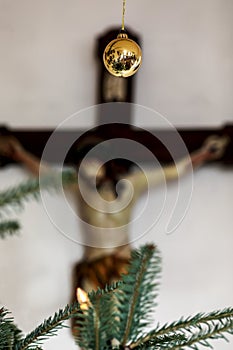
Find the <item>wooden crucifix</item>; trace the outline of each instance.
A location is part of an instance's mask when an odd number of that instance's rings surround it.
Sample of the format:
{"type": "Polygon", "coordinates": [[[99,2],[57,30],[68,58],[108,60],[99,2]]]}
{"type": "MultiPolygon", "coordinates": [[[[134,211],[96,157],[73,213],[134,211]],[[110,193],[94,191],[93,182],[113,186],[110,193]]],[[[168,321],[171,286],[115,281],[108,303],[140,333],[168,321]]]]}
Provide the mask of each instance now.
{"type": "MultiPolygon", "coordinates": [[[[118,102],[133,102],[133,90],[135,77],[125,79],[112,77],[105,69],[102,62],[102,55],[104,48],[109,41],[116,37],[118,31],[114,29],[98,39],[97,52],[100,59],[98,93],[98,103],[110,103],[108,108],[99,109],[99,113],[96,117],[98,126],[90,130],[63,130],[58,132],[57,143],[54,147],[54,151],[46,161],[56,163],[65,140],[72,138],[77,140],[72,146],[65,160],[67,164],[77,163],[76,152],[83,140],[83,136],[88,131],[89,140],[108,140],[118,138],[133,140],[143,145],[153,153],[160,163],[167,163],[179,159],[172,159],[171,155],[162,142],[153,135],[162,135],[162,139],[173,140],[173,131],[161,130],[150,130],[146,131],[140,128],[132,127],[132,112],[129,104],[118,104],[118,102]],[[118,117],[121,113],[122,122],[118,117]],[[116,118],[119,122],[115,122],[116,118]]],[[[107,213],[103,218],[103,211],[94,210],[80,200],[81,205],[81,218],[95,228],[95,232],[104,228],[111,230],[113,223],[118,230],[117,238],[114,242],[115,246],[111,247],[111,234],[108,243],[104,248],[86,246],[83,261],[75,267],[75,273],[74,292],[78,286],[88,290],[98,286],[102,287],[111,280],[119,277],[128,261],[130,250],[129,239],[126,232],[121,231],[122,226],[129,221],[130,207],[118,214],[107,213]]],[[[191,160],[194,164],[204,160],[209,160],[227,165],[233,165],[233,124],[215,128],[177,129],[191,155],[191,160]],[[223,152],[216,156],[216,144],[206,148],[202,146],[205,140],[213,134],[227,140],[223,152]]],[[[48,140],[54,130],[12,129],[2,126],[0,130],[0,139],[8,135],[14,136],[24,148],[39,159],[48,140]]],[[[119,178],[110,179],[108,175],[107,187],[101,180],[102,172],[97,174],[100,179],[99,192],[105,200],[110,202],[116,199],[116,193],[112,189],[119,178]]],[[[133,148],[128,153],[128,159],[133,159],[142,162],[150,162],[148,155],[133,148]]],[[[129,179],[141,190],[145,184],[145,178],[137,175],[129,175],[129,179]]],[[[176,176],[173,166],[165,166],[165,177],[172,178],[176,176]]],[[[114,178],[119,169],[119,164],[110,164],[108,170],[114,178]]],[[[12,162],[12,158],[1,156],[1,166],[12,162]]],[[[89,184],[83,175],[85,190],[91,192],[91,178],[89,184]]],[[[186,163],[182,163],[183,171],[190,165],[186,159],[186,163]]],[[[138,37],[131,32],[130,36],[137,42],[138,37]]],[[[176,157],[183,158],[182,151],[176,157]]],[[[86,179],[90,175],[87,170],[86,179]]],[[[159,182],[157,177],[155,182],[159,182]]]]}

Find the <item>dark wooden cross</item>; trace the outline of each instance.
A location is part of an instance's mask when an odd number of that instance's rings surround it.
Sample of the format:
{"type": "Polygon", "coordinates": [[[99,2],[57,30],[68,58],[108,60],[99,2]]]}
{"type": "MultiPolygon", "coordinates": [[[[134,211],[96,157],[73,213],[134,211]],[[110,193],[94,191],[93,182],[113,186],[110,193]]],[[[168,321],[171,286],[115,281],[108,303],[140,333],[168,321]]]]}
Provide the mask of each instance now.
{"type": "MultiPolygon", "coordinates": [[[[130,104],[108,103],[109,102],[133,102],[134,84],[136,77],[122,78],[114,77],[108,73],[103,64],[102,56],[105,47],[109,41],[115,39],[120,30],[113,28],[97,39],[96,53],[99,58],[99,73],[97,89],[97,103],[101,104],[105,104],[103,109],[99,108],[97,117],[97,125],[107,122],[106,126],[96,127],[89,131],[89,135],[99,135],[102,139],[123,138],[134,140],[144,145],[153,152],[156,157],[162,164],[173,160],[169,152],[163,144],[154,135],[163,135],[162,139],[172,140],[174,135],[172,131],[164,130],[151,130],[147,131],[135,127],[131,128],[132,112],[130,104]]],[[[233,165],[233,124],[227,124],[217,128],[191,128],[177,129],[189,152],[191,152],[200,147],[205,139],[209,136],[213,134],[221,136],[226,134],[230,141],[222,158],[215,161],[226,165],[233,165]]],[[[45,146],[54,129],[27,129],[15,128],[9,129],[5,124],[0,127],[0,136],[10,134],[16,137],[22,143],[25,148],[38,157],[41,157],[45,146]]],[[[77,140],[67,155],[65,162],[70,164],[74,161],[73,150],[78,144],[81,136],[88,130],[83,129],[81,130],[63,130],[58,132],[57,143],[54,147],[54,152],[47,161],[55,163],[57,162],[59,151],[63,148],[64,140],[70,139],[71,137],[77,140]]],[[[133,154],[134,150],[132,149],[132,158],[141,161],[148,162],[147,155],[143,153],[133,154]]],[[[137,34],[130,31],[128,36],[140,44],[140,40],[137,34]]],[[[3,166],[13,161],[4,157],[0,157],[0,166],[3,166]]],[[[181,157],[182,153],[176,156],[181,157]]],[[[130,158],[130,153],[126,153],[130,158]]]]}

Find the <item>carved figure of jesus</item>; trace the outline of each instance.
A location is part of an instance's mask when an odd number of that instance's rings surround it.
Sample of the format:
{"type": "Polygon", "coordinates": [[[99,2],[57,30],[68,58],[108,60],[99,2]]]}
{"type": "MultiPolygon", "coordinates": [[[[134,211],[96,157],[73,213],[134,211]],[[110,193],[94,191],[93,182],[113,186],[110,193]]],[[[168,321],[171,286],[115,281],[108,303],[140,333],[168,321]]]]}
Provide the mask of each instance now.
{"type": "MultiPolygon", "coordinates": [[[[100,166],[101,162],[98,158],[92,157],[87,160],[83,159],[82,167],[78,168],[82,159],[77,159],[77,168],[80,174],[79,179],[80,182],[76,184],[75,192],[78,199],[79,207],[79,214],[81,219],[88,224],[88,232],[82,232],[86,237],[87,244],[84,247],[84,255],[82,261],[77,264],[74,269],[74,300],[76,297],[76,288],[80,287],[85,290],[89,291],[98,287],[102,288],[111,281],[120,279],[121,274],[124,272],[129,260],[131,250],[129,234],[127,229],[131,216],[133,207],[142,193],[147,189],[148,181],[156,188],[163,181],[169,181],[177,178],[178,174],[183,175],[189,172],[208,161],[220,158],[223,154],[228,141],[225,137],[212,136],[206,140],[201,148],[190,154],[190,157],[185,157],[176,162],[176,164],[170,164],[158,169],[149,170],[145,173],[140,171],[130,171],[129,165],[121,167],[121,162],[113,160],[106,163],[100,166]],[[116,192],[116,183],[122,179],[126,179],[133,185],[133,195],[129,204],[121,210],[112,212],[98,205],[98,198],[92,198],[94,196],[100,196],[103,200],[102,205],[107,206],[114,201],[120,205],[124,201],[128,194],[127,185],[118,195],[116,192]],[[96,204],[94,207],[84,200],[80,191],[80,187],[84,188],[85,196],[90,197],[96,204]],[[97,244],[88,245],[89,240],[93,240],[95,236],[97,244]],[[102,235],[103,228],[109,230],[109,235],[102,235]],[[97,188],[97,192],[92,189],[97,188]],[[113,233],[110,232],[113,227],[113,233]]],[[[16,138],[8,136],[0,136],[0,153],[26,166],[29,171],[39,177],[40,167],[40,160],[23,148],[16,138]]],[[[45,172],[50,170],[48,165],[42,165],[45,172]]]]}

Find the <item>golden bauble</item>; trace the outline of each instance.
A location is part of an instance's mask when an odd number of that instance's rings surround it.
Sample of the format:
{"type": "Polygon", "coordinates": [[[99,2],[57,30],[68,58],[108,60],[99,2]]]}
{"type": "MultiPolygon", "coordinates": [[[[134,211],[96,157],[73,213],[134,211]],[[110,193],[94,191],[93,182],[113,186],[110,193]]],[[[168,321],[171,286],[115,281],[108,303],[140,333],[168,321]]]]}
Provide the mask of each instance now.
{"type": "Polygon", "coordinates": [[[121,32],[117,37],[117,39],[112,40],[106,47],[104,51],[103,58],[104,64],[107,70],[113,75],[119,77],[128,77],[136,73],[140,66],[142,61],[142,54],[141,49],[138,44],[134,41],[128,38],[127,34],[121,32]]]}

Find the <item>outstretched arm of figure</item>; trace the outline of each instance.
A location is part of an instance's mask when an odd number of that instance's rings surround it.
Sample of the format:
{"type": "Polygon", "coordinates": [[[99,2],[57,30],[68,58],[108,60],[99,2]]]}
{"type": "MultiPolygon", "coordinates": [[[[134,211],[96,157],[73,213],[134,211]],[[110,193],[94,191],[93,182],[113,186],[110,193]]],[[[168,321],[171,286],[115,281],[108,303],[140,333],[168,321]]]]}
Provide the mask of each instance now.
{"type": "MultiPolygon", "coordinates": [[[[52,167],[48,164],[44,162],[42,163],[39,158],[34,155],[26,150],[22,145],[15,137],[11,136],[0,136],[0,155],[2,155],[13,160],[18,163],[22,164],[30,173],[37,177],[41,175],[49,175],[54,174],[54,175],[58,174],[56,170],[54,171],[52,167]]],[[[65,184],[66,191],[67,189],[72,193],[77,192],[78,186],[79,185],[75,182],[65,184]]]]}
{"type": "Polygon", "coordinates": [[[41,171],[45,173],[49,171],[49,167],[45,163],[41,168],[41,164],[39,159],[35,156],[26,150],[24,148],[21,144],[15,137],[11,136],[0,136],[0,154],[13,160],[26,166],[26,167],[33,175],[38,176],[39,176],[40,172],[41,171]]]}
{"type": "Polygon", "coordinates": [[[197,168],[203,164],[209,161],[217,159],[222,157],[225,151],[227,145],[229,141],[228,137],[222,136],[224,137],[214,136],[215,135],[208,137],[200,149],[191,153],[190,155],[183,158],[177,161],[174,164],[165,166],[160,168],[149,170],[146,173],[141,171],[136,172],[128,176],[127,178],[132,184],[134,188],[134,194],[135,200],[143,191],[147,190],[149,184],[154,187],[160,184],[164,181],[168,181],[173,180],[197,168]]]}

